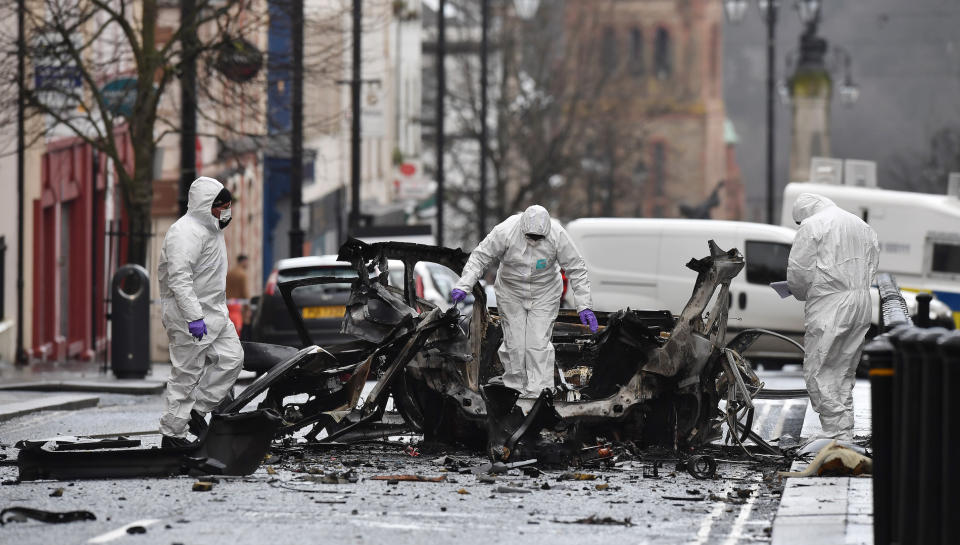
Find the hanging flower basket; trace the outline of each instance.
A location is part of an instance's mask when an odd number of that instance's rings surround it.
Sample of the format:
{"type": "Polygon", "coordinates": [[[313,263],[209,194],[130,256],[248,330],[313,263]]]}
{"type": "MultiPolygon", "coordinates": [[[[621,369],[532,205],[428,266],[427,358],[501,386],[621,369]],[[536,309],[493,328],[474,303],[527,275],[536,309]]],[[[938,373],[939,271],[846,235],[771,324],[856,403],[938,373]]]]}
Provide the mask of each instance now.
{"type": "Polygon", "coordinates": [[[246,40],[239,38],[226,38],[217,48],[217,54],[214,67],[232,81],[239,83],[245,83],[256,77],[263,63],[263,55],[253,44],[246,40]]]}

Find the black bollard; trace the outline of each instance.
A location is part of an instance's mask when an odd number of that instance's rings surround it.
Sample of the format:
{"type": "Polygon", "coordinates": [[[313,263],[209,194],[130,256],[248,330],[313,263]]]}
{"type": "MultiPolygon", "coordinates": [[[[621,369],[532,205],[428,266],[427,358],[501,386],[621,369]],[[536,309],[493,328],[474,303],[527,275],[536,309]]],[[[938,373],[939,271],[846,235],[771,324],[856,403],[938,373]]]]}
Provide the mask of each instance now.
{"type": "Polygon", "coordinates": [[[900,423],[898,437],[894,439],[898,445],[898,463],[895,469],[899,488],[897,516],[898,536],[896,541],[905,544],[917,543],[918,506],[919,500],[917,470],[920,459],[918,449],[920,437],[920,369],[922,362],[918,340],[924,330],[916,327],[902,331],[896,338],[899,342],[893,341],[900,354],[899,364],[895,369],[895,373],[898,378],[896,389],[899,399],[900,423]]]}
{"type": "Polygon", "coordinates": [[[952,331],[940,337],[938,347],[943,363],[943,380],[942,393],[943,397],[942,450],[941,501],[940,505],[941,537],[943,543],[955,543],[960,541],[960,519],[957,515],[955,507],[955,494],[960,488],[960,468],[955,460],[960,449],[960,397],[960,355],[960,331],[952,331]]]}
{"type": "Polygon", "coordinates": [[[902,415],[901,411],[902,383],[902,374],[903,356],[902,347],[900,341],[900,336],[915,328],[911,325],[902,323],[894,327],[886,336],[893,346],[893,363],[894,373],[892,386],[891,421],[891,439],[892,445],[890,461],[891,480],[890,485],[891,501],[890,542],[897,542],[900,530],[898,516],[900,492],[900,434],[902,430],[902,415]]]}
{"type": "Polygon", "coordinates": [[[942,432],[942,403],[943,399],[942,374],[943,366],[937,347],[937,341],[948,331],[940,326],[924,330],[917,340],[922,360],[920,371],[920,417],[917,425],[920,429],[918,480],[919,514],[917,543],[934,544],[941,543],[940,501],[942,492],[941,467],[943,437],[942,432]]]}
{"type": "Polygon", "coordinates": [[[914,325],[925,328],[930,327],[931,321],[929,316],[930,308],[930,303],[933,297],[928,293],[918,293],[916,297],[917,305],[917,313],[914,318],[914,325]]]}
{"type": "Polygon", "coordinates": [[[893,475],[892,457],[893,445],[892,421],[895,412],[893,408],[894,358],[894,347],[888,335],[880,335],[864,346],[863,359],[869,368],[872,414],[871,424],[872,428],[873,464],[873,499],[874,545],[889,545],[892,540],[891,528],[894,514],[893,475]]]}

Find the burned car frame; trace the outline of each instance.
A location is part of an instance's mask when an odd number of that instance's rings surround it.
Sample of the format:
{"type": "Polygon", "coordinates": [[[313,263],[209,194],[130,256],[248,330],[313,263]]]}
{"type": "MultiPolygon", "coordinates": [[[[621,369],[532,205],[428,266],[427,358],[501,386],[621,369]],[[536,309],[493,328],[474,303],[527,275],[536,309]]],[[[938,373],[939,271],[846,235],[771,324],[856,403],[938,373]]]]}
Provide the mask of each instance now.
{"type": "MultiPolygon", "coordinates": [[[[488,308],[480,285],[473,286],[474,303],[463,316],[454,309],[443,312],[416,296],[412,273],[415,263],[426,260],[460,271],[469,256],[461,250],[394,242],[368,244],[351,239],[341,247],[339,259],[351,263],[358,272],[341,330],[360,339],[348,347],[331,349],[332,360],[314,369],[303,368],[275,382],[262,405],[284,414],[287,433],[312,424],[307,439],[332,442],[356,433],[383,417],[389,397],[407,424],[430,441],[458,443],[487,451],[493,459],[508,460],[522,450],[535,455],[544,429],[552,439],[574,447],[605,437],[628,439],[644,447],[695,448],[713,439],[725,420],[741,442],[751,436],[749,421],[753,399],[763,387],[741,354],[761,335],[781,336],[764,330],[746,330],[725,346],[720,344],[726,332],[729,284],[745,265],[738,250],[723,251],[710,240],[708,256],[686,264],[697,276],[690,299],[677,317],[665,310],[625,310],[597,314],[602,330],[592,335],[571,310],[560,310],[552,339],[556,350],[558,391],[544,391],[538,399],[520,399],[517,392],[486,382],[503,371],[496,354],[502,337],[497,309],[488,308]],[[404,262],[403,288],[387,285],[390,261],[404,262]],[[380,377],[360,408],[355,408],[366,379],[380,377]],[[340,380],[336,385],[320,385],[316,377],[329,376],[333,370],[340,380]],[[286,403],[288,395],[309,393],[308,402],[286,403]],[[718,410],[723,399],[726,411],[718,410]]],[[[309,278],[279,285],[304,344],[312,343],[295,304],[294,290],[333,279],[309,278]]]]}
{"type": "Polygon", "coordinates": [[[180,449],[120,447],[140,445],[124,441],[81,441],[67,446],[34,441],[22,444],[18,460],[21,480],[123,477],[210,473],[242,475],[254,471],[274,440],[307,428],[306,441],[331,443],[389,432],[386,410],[390,398],[406,426],[423,435],[425,440],[461,444],[485,452],[496,462],[531,457],[565,464],[585,445],[596,445],[598,438],[632,442],[640,448],[652,446],[689,450],[710,443],[725,422],[739,444],[749,439],[768,453],[778,453],[750,430],[754,399],[763,387],[741,354],[761,335],[782,336],[763,330],[745,330],[724,346],[720,344],[726,332],[729,285],[745,264],[736,248],[725,252],[709,240],[709,256],[691,260],[686,266],[698,274],[690,298],[678,316],[666,310],[626,310],[596,313],[602,329],[593,335],[571,310],[560,310],[552,339],[556,352],[557,390],[544,390],[537,399],[521,399],[518,392],[487,381],[503,372],[496,352],[502,338],[500,318],[479,285],[473,286],[474,303],[463,316],[456,308],[444,311],[417,297],[412,270],[419,261],[437,263],[459,272],[470,256],[461,250],[397,242],[366,244],[353,238],[341,247],[339,258],[357,269],[341,330],[358,340],[324,349],[313,344],[296,303],[296,290],[328,282],[343,282],[342,278],[311,277],[278,284],[304,349],[257,343],[244,343],[245,366],[262,374],[234,399],[223,402],[194,446],[180,449]],[[388,285],[390,260],[404,262],[403,287],[388,285]],[[377,380],[359,408],[361,394],[369,379],[377,380]],[[243,410],[263,394],[257,410],[243,410]]]}

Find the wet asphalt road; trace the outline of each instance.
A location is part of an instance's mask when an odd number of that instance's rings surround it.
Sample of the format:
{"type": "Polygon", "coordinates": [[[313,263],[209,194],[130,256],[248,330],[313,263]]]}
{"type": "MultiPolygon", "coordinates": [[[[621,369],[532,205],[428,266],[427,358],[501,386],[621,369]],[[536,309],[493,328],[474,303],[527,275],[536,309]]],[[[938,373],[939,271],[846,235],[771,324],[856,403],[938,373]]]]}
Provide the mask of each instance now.
{"type": "MultiPolygon", "coordinates": [[[[595,475],[595,480],[561,480],[564,470],[548,470],[533,478],[516,469],[488,484],[475,475],[449,471],[435,459],[448,454],[470,467],[485,461],[470,453],[426,451],[416,458],[407,454],[404,443],[382,443],[277,457],[246,478],[220,478],[209,492],[192,492],[196,477],[63,482],[27,482],[0,486],[0,507],[21,506],[58,511],[85,509],[94,513],[98,520],[54,525],[31,521],[0,526],[0,543],[34,544],[105,543],[171,544],[356,543],[537,543],[726,543],[769,542],[770,527],[779,501],[781,484],[763,477],[772,467],[742,461],[720,462],[716,480],[698,480],[667,462],[653,478],[652,460],[624,460],[613,468],[572,470],[595,475]],[[371,477],[401,474],[446,477],[443,482],[401,482],[394,484],[371,477]],[[352,473],[356,483],[324,484],[322,475],[352,473]],[[590,517],[628,524],[583,524],[590,517]],[[500,487],[530,491],[525,493],[506,491],[500,487]],[[131,526],[146,533],[127,533],[131,526]],[[62,496],[50,496],[62,487],[62,496]]],[[[160,397],[101,395],[99,408],[39,413],[0,423],[0,442],[11,459],[17,454],[12,444],[21,439],[155,430],[160,408],[160,397]]],[[[767,438],[784,433],[799,435],[806,401],[760,401],[755,429],[767,438]]],[[[793,377],[764,376],[778,388],[798,387],[793,377]]],[[[16,467],[2,466],[0,472],[2,481],[16,480],[16,467]]],[[[143,436],[144,445],[159,444],[158,436],[143,436]]]]}

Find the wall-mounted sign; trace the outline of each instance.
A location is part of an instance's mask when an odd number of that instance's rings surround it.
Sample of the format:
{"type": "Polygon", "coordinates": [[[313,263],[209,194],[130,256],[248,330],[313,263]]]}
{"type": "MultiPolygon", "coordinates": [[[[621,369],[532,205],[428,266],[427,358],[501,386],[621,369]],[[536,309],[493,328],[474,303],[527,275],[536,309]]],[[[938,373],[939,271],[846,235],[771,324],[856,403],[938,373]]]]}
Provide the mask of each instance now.
{"type": "Polygon", "coordinates": [[[113,80],[102,87],[100,91],[103,101],[104,108],[114,116],[128,118],[132,116],[136,97],[137,79],[127,77],[113,80]]]}

